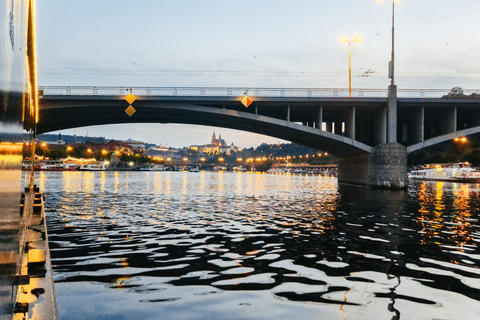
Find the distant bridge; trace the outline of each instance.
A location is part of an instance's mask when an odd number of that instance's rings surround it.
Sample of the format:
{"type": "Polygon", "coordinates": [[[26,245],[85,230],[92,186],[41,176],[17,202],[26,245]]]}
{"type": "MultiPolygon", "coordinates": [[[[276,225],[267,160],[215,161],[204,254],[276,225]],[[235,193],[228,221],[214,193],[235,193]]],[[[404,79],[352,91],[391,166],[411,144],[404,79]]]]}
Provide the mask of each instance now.
{"type": "MultiPolygon", "coordinates": [[[[390,107],[391,102],[387,89],[357,89],[352,91],[352,97],[348,97],[348,89],[283,88],[247,88],[189,87],[169,88],[127,87],[40,87],[40,122],[37,128],[39,133],[84,126],[123,123],[179,123],[218,126],[257,133],[279,138],[326,151],[341,158],[372,155],[380,147],[396,142],[405,154],[458,137],[480,133],[480,99],[456,98],[444,98],[451,90],[398,90],[394,96],[394,109],[390,107]],[[125,111],[130,104],[124,99],[131,93],[137,98],[132,105],[136,112],[130,116],[125,111]],[[246,108],[240,101],[247,96],[254,102],[246,108]]],[[[463,90],[466,95],[479,90],[463,90]]]]}

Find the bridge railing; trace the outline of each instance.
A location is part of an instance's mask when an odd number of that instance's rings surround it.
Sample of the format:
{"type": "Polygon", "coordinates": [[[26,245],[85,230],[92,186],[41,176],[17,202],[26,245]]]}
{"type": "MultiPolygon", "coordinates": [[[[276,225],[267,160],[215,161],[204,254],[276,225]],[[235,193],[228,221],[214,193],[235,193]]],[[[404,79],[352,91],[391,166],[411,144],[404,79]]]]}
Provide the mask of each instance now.
{"type": "MultiPolygon", "coordinates": [[[[184,97],[188,96],[197,97],[205,96],[212,97],[233,97],[237,96],[266,97],[306,98],[331,97],[349,97],[349,92],[348,88],[251,88],[229,87],[119,87],[97,86],[43,86],[39,88],[40,95],[73,95],[90,96],[94,95],[105,96],[121,96],[128,95],[131,91],[134,95],[141,96],[177,96],[184,97]]],[[[452,89],[398,89],[397,94],[399,98],[439,98],[449,93],[452,89]]],[[[388,89],[352,89],[352,97],[378,97],[380,98],[388,96],[388,89]]],[[[467,89],[463,89],[463,94],[468,95],[480,92],[480,90],[467,89]]]]}

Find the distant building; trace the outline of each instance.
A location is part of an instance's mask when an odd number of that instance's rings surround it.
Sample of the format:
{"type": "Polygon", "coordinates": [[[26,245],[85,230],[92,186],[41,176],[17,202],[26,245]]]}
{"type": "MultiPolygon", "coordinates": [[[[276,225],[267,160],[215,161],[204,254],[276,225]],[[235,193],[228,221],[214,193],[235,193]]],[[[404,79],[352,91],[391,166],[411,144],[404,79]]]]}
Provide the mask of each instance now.
{"type": "Polygon", "coordinates": [[[81,143],[67,143],[66,146],[76,148],[74,147],[82,146],[86,148],[88,148],[92,150],[99,150],[103,151],[104,150],[108,152],[109,153],[120,152],[118,153],[132,154],[133,152],[132,147],[127,143],[121,141],[115,140],[111,140],[103,144],[81,143]]]}
{"type": "Polygon", "coordinates": [[[160,146],[153,146],[149,147],[148,152],[163,153],[178,153],[179,151],[180,150],[169,147],[166,145],[161,144],[160,146]]]}
{"type": "Polygon", "coordinates": [[[229,154],[238,151],[238,150],[237,146],[236,148],[233,143],[229,146],[227,144],[225,140],[221,138],[221,133],[217,139],[216,136],[215,131],[214,131],[211,139],[211,143],[210,144],[202,145],[193,145],[188,148],[192,150],[193,150],[207,154],[223,154],[221,153],[229,154]]]}
{"type": "Polygon", "coordinates": [[[111,140],[106,143],[103,146],[104,149],[110,152],[115,152],[117,151],[122,153],[126,153],[128,154],[133,153],[133,149],[132,149],[131,145],[125,142],[116,140],[111,140]]]}
{"type": "Polygon", "coordinates": [[[135,154],[144,154],[146,153],[146,149],[145,144],[144,142],[127,140],[127,141],[124,142],[128,144],[132,147],[132,152],[135,154]]]}
{"type": "Polygon", "coordinates": [[[102,144],[106,143],[106,141],[105,137],[85,137],[83,141],[83,142],[87,143],[96,144],[102,144]]]}

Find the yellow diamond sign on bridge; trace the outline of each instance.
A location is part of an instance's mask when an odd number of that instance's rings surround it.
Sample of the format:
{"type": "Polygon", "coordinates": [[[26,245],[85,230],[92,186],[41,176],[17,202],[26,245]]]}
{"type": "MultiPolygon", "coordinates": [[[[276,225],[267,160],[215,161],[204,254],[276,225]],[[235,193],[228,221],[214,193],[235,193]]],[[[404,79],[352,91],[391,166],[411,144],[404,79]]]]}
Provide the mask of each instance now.
{"type": "Polygon", "coordinates": [[[130,105],[125,111],[130,117],[136,112],[135,108],[134,108],[130,105]]]}
{"type": "Polygon", "coordinates": [[[242,104],[246,107],[248,107],[253,101],[247,96],[245,96],[241,101],[242,104]]]}
{"type": "Polygon", "coordinates": [[[136,100],[136,98],[131,92],[125,99],[130,105],[136,100]]]}

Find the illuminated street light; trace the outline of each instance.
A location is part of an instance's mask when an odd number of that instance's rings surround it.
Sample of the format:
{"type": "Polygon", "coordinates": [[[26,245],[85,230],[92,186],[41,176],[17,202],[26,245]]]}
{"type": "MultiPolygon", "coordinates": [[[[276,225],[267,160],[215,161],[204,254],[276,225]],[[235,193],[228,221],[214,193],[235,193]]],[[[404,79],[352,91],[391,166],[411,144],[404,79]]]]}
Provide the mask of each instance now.
{"type": "Polygon", "coordinates": [[[349,41],[347,37],[345,36],[341,39],[343,43],[344,42],[348,44],[349,48],[349,97],[351,97],[351,58],[351,44],[354,42],[359,42],[362,40],[360,36],[356,36],[353,40],[349,41]]]}

